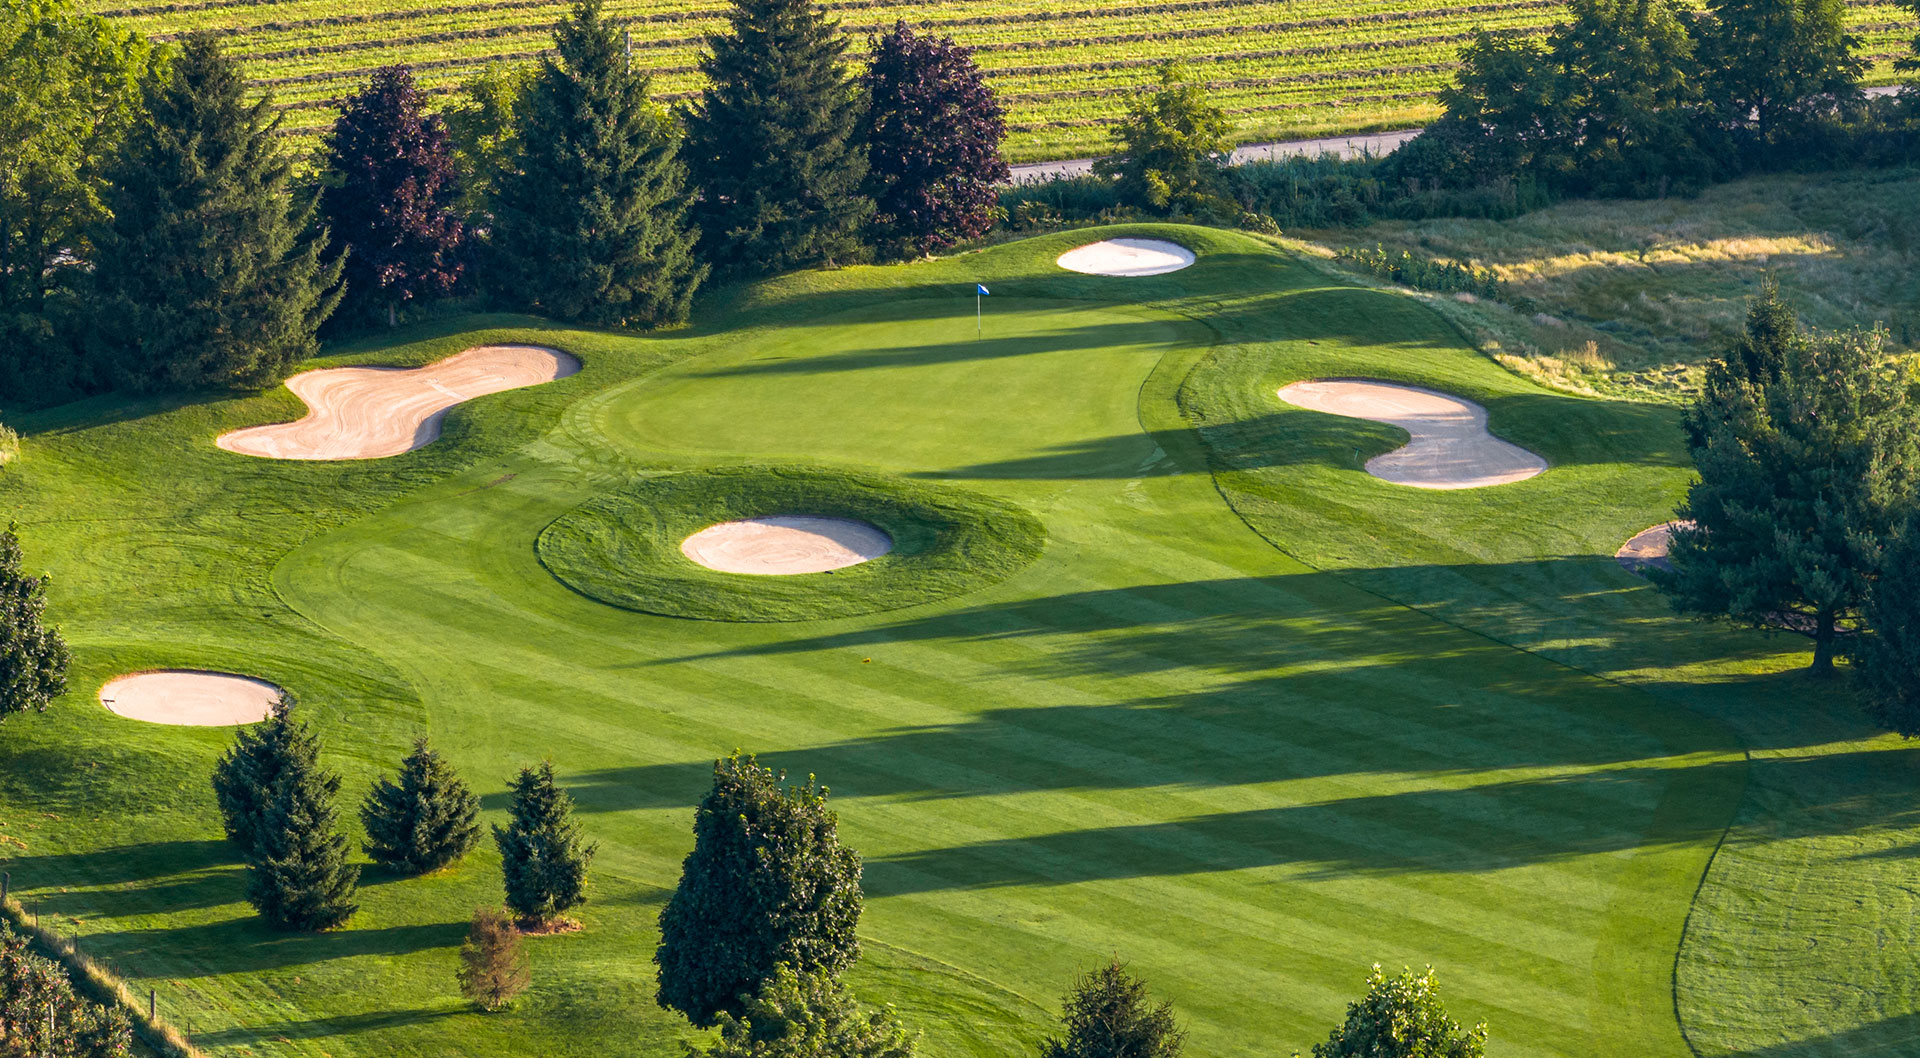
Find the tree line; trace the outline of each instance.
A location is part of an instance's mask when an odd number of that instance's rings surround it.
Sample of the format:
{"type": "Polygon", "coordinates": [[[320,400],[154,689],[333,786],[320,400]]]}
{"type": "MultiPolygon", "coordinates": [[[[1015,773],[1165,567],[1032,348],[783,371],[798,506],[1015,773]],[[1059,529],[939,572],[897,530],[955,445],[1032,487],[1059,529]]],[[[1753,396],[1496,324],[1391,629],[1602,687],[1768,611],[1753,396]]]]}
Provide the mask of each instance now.
{"type": "Polygon", "coordinates": [[[489,73],[467,85],[448,114],[432,113],[407,68],[382,68],[345,101],[308,179],[284,152],[270,95],[249,101],[240,67],[205,33],[163,48],[60,3],[9,7],[0,29],[1,72],[24,92],[0,106],[0,133],[21,146],[0,169],[0,397],[43,404],[111,388],[146,391],[269,385],[315,351],[321,332],[392,323],[445,297],[477,296],[494,306],[600,325],[660,327],[685,321],[694,294],[709,277],[731,282],[811,266],[927,254],[982,235],[994,219],[1005,116],[966,48],[900,24],[871,40],[871,63],[856,77],[846,68],[846,37],[809,0],[739,0],[701,58],[709,87],[678,112],[658,106],[597,0],[581,0],[555,31],[553,52],[525,74],[489,73]]]}

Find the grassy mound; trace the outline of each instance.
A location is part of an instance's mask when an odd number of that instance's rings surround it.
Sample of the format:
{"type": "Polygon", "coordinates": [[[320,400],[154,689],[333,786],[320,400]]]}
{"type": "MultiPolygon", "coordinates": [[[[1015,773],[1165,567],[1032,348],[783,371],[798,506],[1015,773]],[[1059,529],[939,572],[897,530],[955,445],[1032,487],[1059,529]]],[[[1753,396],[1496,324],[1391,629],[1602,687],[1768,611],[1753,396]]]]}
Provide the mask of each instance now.
{"type": "Polygon", "coordinates": [[[888,477],[801,466],[739,466],[642,477],[617,492],[588,501],[554,521],[538,538],[541,561],[558,579],[586,596],[630,610],[694,619],[771,622],[837,618],[892,610],[959,595],[1002,580],[1040,556],[1046,533],[1037,519],[1014,505],[975,494],[888,477]],[[776,577],[753,576],[709,570],[685,558],[680,546],[687,536],[717,522],[785,514],[805,514],[864,521],[890,535],[894,550],[871,561],[829,572],[776,577]]]}

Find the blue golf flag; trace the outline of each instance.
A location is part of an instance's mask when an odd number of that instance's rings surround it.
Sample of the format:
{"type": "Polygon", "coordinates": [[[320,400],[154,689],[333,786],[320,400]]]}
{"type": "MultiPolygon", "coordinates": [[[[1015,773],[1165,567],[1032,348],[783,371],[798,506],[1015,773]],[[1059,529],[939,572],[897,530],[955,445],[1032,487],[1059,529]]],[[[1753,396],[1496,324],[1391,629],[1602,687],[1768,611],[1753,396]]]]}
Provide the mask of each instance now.
{"type": "Polygon", "coordinates": [[[990,291],[984,285],[976,284],[977,291],[978,295],[990,295],[990,291]]]}

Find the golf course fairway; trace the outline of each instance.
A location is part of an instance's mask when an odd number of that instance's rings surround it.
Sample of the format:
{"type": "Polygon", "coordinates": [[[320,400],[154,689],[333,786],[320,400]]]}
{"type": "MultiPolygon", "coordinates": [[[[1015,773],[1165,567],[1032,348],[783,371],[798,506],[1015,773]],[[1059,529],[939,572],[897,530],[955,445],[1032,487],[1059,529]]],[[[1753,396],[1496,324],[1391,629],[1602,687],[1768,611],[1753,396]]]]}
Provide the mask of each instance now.
{"type": "MultiPolygon", "coordinates": [[[[691,330],[643,336],[576,331],[520,317],[462,317],[385,344],[334,348],[312,367],[428,364],[477,345],[529,343],[578,357],[579,373],[455,406],[435,444],[379,460],[300,462],[248,458],[215,447],[221,433],[302,414],[286,389],[237,398],[105,397],[13,419],[24,445],[0,492],[75,653],[67,696],[0,729],[0,862],[18,899],[117,971],[214,1055],[675,1055],[702,1035],[654,1003],[651,954],[714,758],[737,748],[831,787],[842,839],[865,856],[864,958],[847,979],[864,1001],[892,1004],[929,1058],[1031,1055],[1071,977],[1116,954],[1176,1008],[1196,1058],[1272,1058],[1323,1040],[1374,964],[1436,967],[1454,1016],[1487,1023],[1500,1058],[1896,1055],[1920,1022],[1910,865],[1914,755],[1805,675],[1806,643],[1682,620],[1612,557],[1621,540],[1670,516],[1690,477],[1675,408],[1559,395],[1505,371],[1409,294],[1351,285],[1266,239],[1164,224],[1056,234],[930,262],[808,273],[712,295],[691,330]],[[452,972],[472,909],[501,899],[491,842],[453,869],[411,880],[368,869],[350,925],[327,934],[275,934],[251,913],[206,780],[232,729],[151,725],[105,712],[97,691],[117,674],[160,668],[236,672],[292,689],[344,780],[341,817],[357,847],[359,797],[426,732],[502,820],[512,772],[551,758],[599,847],[581,932],[530,939],[534,989],[508,1013],[477,1014],[459,997],[452,972]],[[791,465],[857,475],[865,488],[1019,509],[1039,527],[979,583],[901,581],[878,613],[796,620],[790,594],[776,620],[670,618],[608,604],[564,584],[542,561],[541,533],[586,503],[663,475],[791,465]],[[1279,388],[1317,378],[1365,378],[1431,389],[1486,407],[1491,433],[1548,460],[1545,474],[1488,489],[1418,490],[1370,477],[1364,463],[1407,442],[1396,427],[1287,406],[1279,388]],[[1062,271],[1055,258],[1096,238],[1164,238],[1196,254],[1182,271],[1123,279],[1062,271]],[[993,290],[976,325],[974,283],[993,290]]],[[[883,577],[899,552],[854,568],[883,577]]]]}

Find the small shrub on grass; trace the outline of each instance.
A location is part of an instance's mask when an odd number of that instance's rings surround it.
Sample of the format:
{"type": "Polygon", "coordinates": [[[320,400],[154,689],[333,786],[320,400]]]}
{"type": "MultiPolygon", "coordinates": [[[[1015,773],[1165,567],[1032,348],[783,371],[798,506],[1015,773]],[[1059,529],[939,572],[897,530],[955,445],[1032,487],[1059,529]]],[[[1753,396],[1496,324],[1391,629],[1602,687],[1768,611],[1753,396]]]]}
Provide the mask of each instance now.
{"type": "Polygon", "coordinates": [[[1116,959],[1078,978],[1064,998],[1060,1035],[1043,1040],[1040,1058],[1178,1058],[1186,1035],[1175,1020],[1170,1002],[1152,1006],[1146,986],[1116,959]]]}
{"type": "Polygon", "coordinates": [[[444,867],[463,857],[479,841],[479,799],[422,736],[403,763],[397,784],[382,775],[370,790],[360,812],[368,837],[362,848],[378,863],[411,874],[421,874],[444,867]]]}
{"type": "Polygon", "coordinates": [[[1417,975],[1409,969],[1389,979],[1377,963],[1367,979],[1367,995],[1349,1006],[1346,1021],[1330,1033],[1328,1040],[1313,1047],[1312,1058],[1483,1058],[1487,1029],[1484,1022],[1465,1032],[1444,1010],[1432,967],[1417,975]]]}
{"type": "Polygon", "coordinates": [[[559,914],[586,901],[586,874],[598,846],[583,841],[579,825],[572,818],[572,798],[557,785],[552,762],[543,762],[536,768],[523,768],[512,783],[513,794],[508,827],[493,826],[493,834],[501,855],[507,906],[527,924],[538,927],[551,924],[559,914]]]}
{"type": "Polygon", "coordinates": [[[0,533],[0,722],[12,714],[29,710],[44,711],[51,700],[65,692],[69,650],[57,627],[50,627],[43,621],[47,578],[28,576],[22,568],[23,560],[15,525],[0,533]]]}
{"type": "Polygon", "coordinates": [[[510,1006],[514,999],[529,987],[531,976],[528,960],[515,925],[506,914],[491,908],[480,908],[475,911],[468,936],[460,951],[461,964],[456,975],[462,994],[484,1011],[497,1011],[510,1006]]]}
{"type": "Polygon", "coordinates": [[[738,1017],[723,1012],[718,1019],[719,1040],[705,1050],[691,1050],[688,1058],[912,1058],[915,1040],[894,1021],[890,1011],[864,1010],[851,993],[828,972],[798,974],[789,967],[779,966],[746,1003],[738,1017]]]}
{"type": "Polygon", "coordinates": [[[20,449],[19,437],[16,431],[0,423],[0,469],[16,461],[19,457],[20,449]]]}

